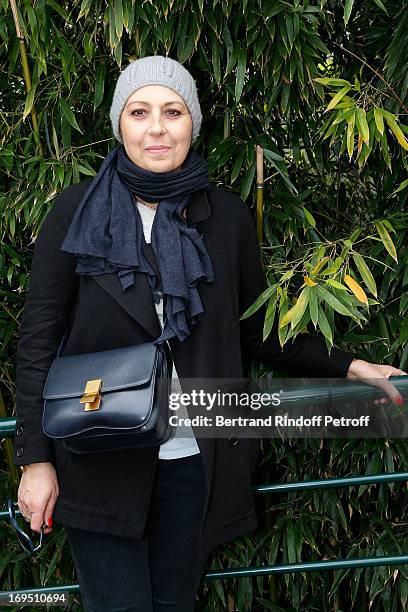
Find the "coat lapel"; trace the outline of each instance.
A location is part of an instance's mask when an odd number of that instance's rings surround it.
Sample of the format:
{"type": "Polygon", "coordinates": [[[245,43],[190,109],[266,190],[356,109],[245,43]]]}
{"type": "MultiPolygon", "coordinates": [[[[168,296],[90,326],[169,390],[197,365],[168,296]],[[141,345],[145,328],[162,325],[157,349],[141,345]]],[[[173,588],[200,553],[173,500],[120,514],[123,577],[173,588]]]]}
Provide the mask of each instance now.
{"type": "MultiPolygon", "coordinates": [[[[157,339],[161,333],[159,321],[155,310],[155,306],[149,284],[146,275],[136,271],[134,275],[135,283],[124,291],[118,278],[115,273],[105,274],[90,277],[98,284],[138,323],[151,335],[153,339],[157,339]]],[[[186,217],[188,225],[199,222],[209,217],[212,211],[208,196],[206,191],[202,190],[193,194],[187,208],[186,217]]]]}

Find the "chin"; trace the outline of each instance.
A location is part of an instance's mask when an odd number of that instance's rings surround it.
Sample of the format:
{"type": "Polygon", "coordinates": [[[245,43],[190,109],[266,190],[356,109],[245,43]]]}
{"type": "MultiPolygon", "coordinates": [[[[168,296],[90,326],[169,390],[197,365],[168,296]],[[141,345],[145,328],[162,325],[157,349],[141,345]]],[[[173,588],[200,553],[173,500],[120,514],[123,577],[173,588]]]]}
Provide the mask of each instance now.
{"type": "Polygon", "coordinates": [[[153,172],[169,172],[176,169],[178,166],[174,164],[169,164],[168,160],[157,160],[156,163],[152,163],[146,164],[147,169],[153,172]]]}

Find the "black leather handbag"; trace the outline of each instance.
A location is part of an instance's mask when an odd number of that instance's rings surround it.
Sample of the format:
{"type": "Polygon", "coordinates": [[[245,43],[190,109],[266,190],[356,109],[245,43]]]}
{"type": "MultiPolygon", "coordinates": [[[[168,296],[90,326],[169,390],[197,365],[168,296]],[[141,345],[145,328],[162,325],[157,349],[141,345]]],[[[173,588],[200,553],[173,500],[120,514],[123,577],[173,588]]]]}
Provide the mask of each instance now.
{"type": "MultiPolygon", "coordinates": [[[[61,441],[65,448],[73,453],[82,454],[158,446],[169,440],[176,433],[169,421],[169,397],[173,363],[170,349],[167,343],[157,346],[152,342],[115,349],[75,355],[60,356],[69,333],[67,330],[62,340],[56,357],[51,366],[43,391],[44,405],[42,426],[45,435],[61,441]]],[[[151,245],[143,242],[144,253],[160,277],[160,272],[151,245]]]]}
{"type": "Polygon", "coordinates": [[[165,343],[158,347],[152,342],[115,349],[74,355],[60,356],[67,335],[66,333],[51,367],[43,391],[44,405],[42,426],[45,434],[51,438],[61,440],[65,448],[74,453],[82,454],[161,445],[172,437],[173,429],[169,422],[169,396],[172,361],[169,346],[165,343]]]}

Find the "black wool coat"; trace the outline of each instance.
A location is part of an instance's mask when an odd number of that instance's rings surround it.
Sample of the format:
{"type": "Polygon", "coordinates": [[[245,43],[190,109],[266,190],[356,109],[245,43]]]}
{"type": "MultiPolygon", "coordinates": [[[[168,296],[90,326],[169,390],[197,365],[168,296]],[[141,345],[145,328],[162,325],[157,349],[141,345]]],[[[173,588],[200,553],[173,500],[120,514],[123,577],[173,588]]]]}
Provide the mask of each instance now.
{"type": "MultiPolygon", "coordinates": [[[[17,354],[17,421],[14,445],[16,465],[51,461],[56,468],[60,491],[53,515],[55,520],[65,525],[87,530],[135,538],[143,535],[159,448],[151,448],[82,455],[71,454],[60,443],[49,438],[42,433],[43,388],[49,368],[56,354],[62,337],[71,319],[72,329],[63,354],[67,355],[111,349],[151,341],[160,335],[159,323],[146,277],[141,273],[135,273],[135,284],[124,292],[116,275],[79,276],[75,274],[75,257],[59,250],[70,222],[90,181],[86,181],[66,188],[56,199],[36,239],[29,286],[22,319],[17,354]]],[[[239,317],[266,287],[255,228],[249,209],[236,194],[219,189],[194,193],[187,209],[187,223],[195,224],[205,243],[214,265],[215,282],[198,285],[206,314],[184,342],[170,341],[175,364],[179,378],[238,378],[245,375],[243,365],[250,356],[257,357],[271,367],[300,376],[327,377],[345,377],[352,357],[348,354],[334,347],[329,357],[324,340],[304,334],[281,349],[276,328],[262,345],[264,307],[251,317],[240,322],[239,317]]],[[[202,555],[219,544],[255,528],[257,523],[253,497],[250,490],[251,476],[259,456],[259,441],[245,439],[198,438],[207,481],[206,509],[202,525],[202,555]]]]}

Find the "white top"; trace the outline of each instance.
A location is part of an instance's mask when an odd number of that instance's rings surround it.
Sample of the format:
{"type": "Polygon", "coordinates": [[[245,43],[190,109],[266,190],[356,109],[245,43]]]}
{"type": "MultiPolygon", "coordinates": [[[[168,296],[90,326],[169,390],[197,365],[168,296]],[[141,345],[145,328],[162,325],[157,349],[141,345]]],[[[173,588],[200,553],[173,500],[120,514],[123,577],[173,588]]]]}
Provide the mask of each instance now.
{"type": "MultiPolygon", "coordinates": [[[[159,459],[173,459],[191,456],[200,452],[194,433],[190,425],[189,426],[177,427],[176,432],[174,437],[159,447],[159,459]]],[[[156,211],[154,209],[137,202],[138,209],[141,216],[146,243],[151,243],[151,230],[156,211]]],[[[173,366],[171,388],[171,393],[181,393],[181,386],[174,363],[173,366]]],[[[163,298],[155,306],[161,329],[163,329],[163,298]]],[[[185,406],[180,406],[177,411],[178,417],[183,417],[188,418],[188,414],[185,406]]]]}

